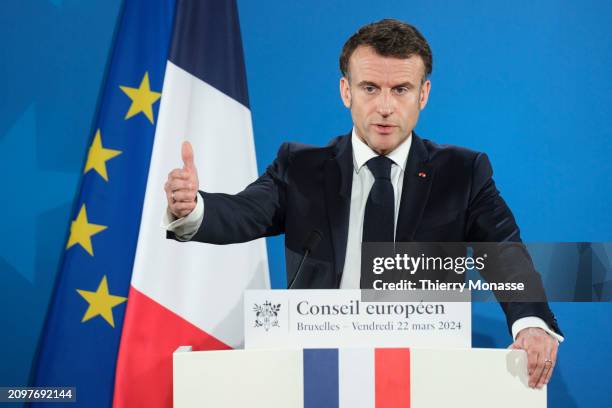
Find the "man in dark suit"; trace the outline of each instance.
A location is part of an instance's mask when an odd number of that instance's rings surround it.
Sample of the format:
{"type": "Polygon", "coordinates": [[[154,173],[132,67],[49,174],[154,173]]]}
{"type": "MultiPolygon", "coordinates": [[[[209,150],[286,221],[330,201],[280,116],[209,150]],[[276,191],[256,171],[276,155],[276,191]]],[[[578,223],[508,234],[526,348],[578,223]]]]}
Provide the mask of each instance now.
{"type": "MultiPolygon", "coordinates": [[[[198,190],[198,177],[190,144],[186,142],[182,150],[184,168],[171,171],[165,187],[168,203],[167,226],[169,238],[220,244],[236,243],[285,233],[288,281],[300,288],[360,288],[361,242],[491,242],[520,241],[519,229],[509,208],[499,194],[492,179],[492,169],[486,155],[458,147],[442,146],[420,138],[413,132],[421,110],[426,106],[431,84],[428,77],[432,70],[432,55],[428,44],[416,28],[395,20],[383,20],[363,27],[345,43],[340,59],[340,91],[343,102],[351,112],[354,128],[349,134],[335,138],[327,147],[314,147],[290,143],[282,145],[275,160],[261,177],[236,195],[208,193],[198,190]],[[295,272],[303,254],[303,244],[315,230],[321,238],[296,278],[295,272]]],[[[549,381],[556,359],[558,342],[563,340],[555,318],[545,302],[533,303],[502,303],[514,341],[511,347],[527,350],[530,387],[541,387],[549,381]]]]}

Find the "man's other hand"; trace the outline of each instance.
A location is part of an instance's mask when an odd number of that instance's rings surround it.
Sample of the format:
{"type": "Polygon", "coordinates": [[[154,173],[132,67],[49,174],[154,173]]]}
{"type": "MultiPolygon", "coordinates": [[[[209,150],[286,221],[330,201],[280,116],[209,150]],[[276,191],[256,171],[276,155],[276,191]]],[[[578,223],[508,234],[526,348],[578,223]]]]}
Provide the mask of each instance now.
{"type": "Polygon", "coordinates": [[[556,363],[559,341],[540,328],[531,327],[522,330],[518,333],[515,342],[508,347],[511,349],[521,349],[526,351],[528,359],[527,367],[529,378],[528,382],[530,387],[535,387],[540,388],[549,382],[556,363]]]}
{"type": "Polygon", "coordinates": [[[193,151],[191,144],[185,140],[182,145],[181,153],[183,164],[183,168],[172,170],[168,175],[168,179],[164,187],[166,194],[169,210],[175,217],[180,218],[184,217],[191,213],[196,206],[198,190],[198,177],[196,168],[194,164],[193,151]]]}

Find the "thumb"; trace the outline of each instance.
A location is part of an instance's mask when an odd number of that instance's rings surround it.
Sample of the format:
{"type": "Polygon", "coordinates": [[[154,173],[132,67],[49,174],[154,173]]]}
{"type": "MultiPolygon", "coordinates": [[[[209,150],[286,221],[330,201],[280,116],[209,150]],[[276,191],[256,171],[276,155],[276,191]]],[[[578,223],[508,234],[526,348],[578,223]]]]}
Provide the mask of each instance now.
{"type": "Polygon", "coordinates": [[[509,349],[522,349],[522,348],[519,343],[519,342],[516,341],[512,343],[508,348],[509,349]]]}
{"type": "Polygon", "coordinates": [[[187,141],[185,141],[182,145],[181,154],[185,169],[193,169],[195,168],[194,161],[193,149],[191,143],[187,141]]]}

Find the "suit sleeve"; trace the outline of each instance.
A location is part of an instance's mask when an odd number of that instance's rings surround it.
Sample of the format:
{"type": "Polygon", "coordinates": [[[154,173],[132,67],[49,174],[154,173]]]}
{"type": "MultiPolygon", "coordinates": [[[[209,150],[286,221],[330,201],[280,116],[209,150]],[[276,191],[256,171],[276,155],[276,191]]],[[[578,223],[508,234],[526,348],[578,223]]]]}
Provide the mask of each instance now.
{"type": "MultiPolygon", "coordinates": [[[[495,262],[481,272],[484,278],[490,282],[523,282],[529,290],[528,297],[539,301],[512,301],[517,297],[496,295],[505,314],[510,332],[513,323],[520,318],[534,316],[543,319],[551,330],[562,335],[555,318],[546,301],[546,297],[540,275],[536,270],[529,254],[520,237],[520,231],[510,209],[499,193],[492,178],[493,173],[491,165],[486,154],[481,153],[474,159],[472,184],[468,208],[466,234],[468,242],[501,243],[496,249],[495,262]]],[[[487,244],[487,250],[491,251],[492,246],[487,244]]]]}
{"type": "MultiPolygon", "coordinates": [[[[190,240],[215,244],[228,244],[246,242],[262,237],[277,235],[284,232],[287,177],[290,160],[290,145],[286,143],[280,147],[276,158],[270,166],[266,169],[265,173],[239,193],[234,195],[229,194],[200,192],[205,204],[204,218],[198,230],[190,240]]],[[[172,232],[168,232],[167,237],[173,239],[177,239],[172,232]]]]}
{"type": "Polygon", "coordinates": [[[497,190],[492,177],[493,173],[491,165],[486,154],[480,152],[474,161],[472,182],[467,223],[467,236],[469,241],[480,242],[520,242],[520,232],[513,215],[509,208],[497,190]]]}

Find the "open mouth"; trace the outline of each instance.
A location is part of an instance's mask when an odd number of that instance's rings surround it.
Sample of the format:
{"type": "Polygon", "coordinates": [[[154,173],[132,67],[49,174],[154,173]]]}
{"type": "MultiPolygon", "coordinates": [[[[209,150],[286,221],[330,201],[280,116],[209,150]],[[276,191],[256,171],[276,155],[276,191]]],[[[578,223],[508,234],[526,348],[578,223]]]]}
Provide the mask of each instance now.
{"type": "Polygon", "coordinates": [[[373,126],[377,133],[384,134],[388,134],[392,133],[395,128],[395,126],[394,125],[386,124],[373,124],[373,126]]]}

